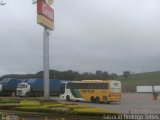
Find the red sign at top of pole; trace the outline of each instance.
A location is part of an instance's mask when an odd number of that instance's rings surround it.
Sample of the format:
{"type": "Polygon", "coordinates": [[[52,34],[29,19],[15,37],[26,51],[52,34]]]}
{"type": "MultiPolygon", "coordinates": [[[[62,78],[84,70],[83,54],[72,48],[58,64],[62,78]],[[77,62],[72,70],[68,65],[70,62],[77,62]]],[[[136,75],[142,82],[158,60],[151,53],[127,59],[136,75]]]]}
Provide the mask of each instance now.
{"type": "Polygon", "coordinates": [[[54,20],[54,11],[52,7],[51,7],[46,3],[42,0],[38,0],[37,3],[37,13],[46,17],[53,22],[54,20]]]}

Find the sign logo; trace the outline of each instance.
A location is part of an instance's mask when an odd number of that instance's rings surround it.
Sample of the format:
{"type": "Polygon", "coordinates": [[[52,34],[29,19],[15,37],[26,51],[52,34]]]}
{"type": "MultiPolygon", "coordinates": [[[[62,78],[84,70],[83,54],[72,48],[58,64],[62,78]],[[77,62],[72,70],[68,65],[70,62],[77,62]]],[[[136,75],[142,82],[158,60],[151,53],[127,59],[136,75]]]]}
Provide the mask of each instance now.
{"type": "Polygon", "coordinates": [[[54,12],[53,8],[52,8],[43,1],[42,0],[38,0],[37,3],[37,13],[46,17],[52,21],[53,23],[54,19],[54,12]]]}
{"type": "Polygon", "coordinates": [[[37,15],[37,23],[45,27],[50,30],[53,30],[54,28],[54,23],[42,15],[37,15]]]}
{"type": "MultiPolygon", "coordinates": [[[[38,13],[37,18],[37,23],[50,30],[53,30],[54,22],[53,24],[54,20],[54,12],[53,8],[49,6],[46,2],[47,1],[42,0],[38,0],[37,3],[37,15],[38,13]]],[[[49,0],[48,1],[49,3],[49,0]]]]}

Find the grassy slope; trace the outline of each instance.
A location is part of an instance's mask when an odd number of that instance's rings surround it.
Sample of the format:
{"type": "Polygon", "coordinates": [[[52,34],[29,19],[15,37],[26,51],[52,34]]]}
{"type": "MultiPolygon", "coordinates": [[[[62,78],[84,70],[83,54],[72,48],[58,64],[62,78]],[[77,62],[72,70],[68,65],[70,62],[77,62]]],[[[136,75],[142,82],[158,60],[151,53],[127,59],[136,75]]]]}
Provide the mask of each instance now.
{"type": "Polygon", "coordinates": [[[152,72],[144,73],[133,74],[128,77],[129,78],[124,78],[123,76],[119,76],[118,81],[119,79],[122,83],[122,90],[126,92],[135,92],[136,90],[136,86],[139,85],[160,85],[160,71],[156,72],[152,72]]]}

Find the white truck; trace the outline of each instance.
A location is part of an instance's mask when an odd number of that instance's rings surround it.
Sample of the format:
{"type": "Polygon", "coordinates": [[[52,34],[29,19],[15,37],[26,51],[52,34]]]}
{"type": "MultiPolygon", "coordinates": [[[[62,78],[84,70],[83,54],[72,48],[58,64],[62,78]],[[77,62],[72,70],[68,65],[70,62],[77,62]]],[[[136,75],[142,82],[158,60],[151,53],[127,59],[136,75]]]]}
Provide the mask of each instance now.
{"type": "MultiPolygon", "coordinates": [[[[43,96],[44,92],[44,80],[42,79],[30,79],[26,81],[18,84],[16,92],[17,97],[18,96],[29,96],[34,97],[32,96],[36,97],[43,96]]],[[[61,82],[65,80],[50,80],[50,85],[49,87],[50,91],[50,95],[53,96],[58,95],[60,94],[61,82]]]]}
{"type": "Polygon", "coordinates": [[[18,96],[22,96],[20,97],[25,96],[29,96],[30,90],[30,85],[28,83],[22,82],[24,83],[19,83],[17,87],[16,94],[18,96]]]}

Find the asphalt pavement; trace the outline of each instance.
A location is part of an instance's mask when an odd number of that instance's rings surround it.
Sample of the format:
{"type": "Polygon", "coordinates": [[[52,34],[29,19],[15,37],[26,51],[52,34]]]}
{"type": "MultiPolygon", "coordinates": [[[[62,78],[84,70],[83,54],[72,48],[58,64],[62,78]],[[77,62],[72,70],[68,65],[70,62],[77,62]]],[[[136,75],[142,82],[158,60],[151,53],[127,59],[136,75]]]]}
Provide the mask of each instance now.
{"type": "MultiPolygon", "coordinates": [[[[126,113],[145,114],[157,114],[159,113],[160,115],[160,98],[159,96],[157,100],[153,100],[152,95],[151,93],[126,93],[122,95],[122,98],[120,102],[113,103],[107,104],[99,104],[80,102],[75,102],[73,103],[77,103],[87,106],[94,107],[98,108],[111,110],[115,112],[128,114],[126,113]]],[[[59,99],[59,98],[55,98],[58,100],[62,102],[65,102],[60,100],[59,99]]]]}

